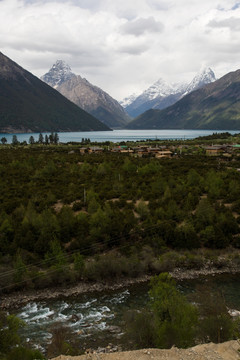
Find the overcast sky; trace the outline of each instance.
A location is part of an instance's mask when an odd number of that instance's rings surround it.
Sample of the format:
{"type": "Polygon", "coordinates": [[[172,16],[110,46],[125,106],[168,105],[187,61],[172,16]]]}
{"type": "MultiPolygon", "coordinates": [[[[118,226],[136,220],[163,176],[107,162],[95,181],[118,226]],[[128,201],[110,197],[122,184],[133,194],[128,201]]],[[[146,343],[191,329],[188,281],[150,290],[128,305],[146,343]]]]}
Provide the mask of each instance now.
{"type": "Polygon", "coordinates": [[[0,0],[0,51],[34,74],[40,76],[47,72],[57,59],[65,60],[71,67],[73,72],[87,78],[92,83],[100,87],[118,100],[135,92],[140,92],[159,79],[163,78],[171,82],[190,80],[202,66],[209,66],[214,70],[217,78],[230,71],[240,68],[240,3],[233,0],[60,0],[0,0]]]}

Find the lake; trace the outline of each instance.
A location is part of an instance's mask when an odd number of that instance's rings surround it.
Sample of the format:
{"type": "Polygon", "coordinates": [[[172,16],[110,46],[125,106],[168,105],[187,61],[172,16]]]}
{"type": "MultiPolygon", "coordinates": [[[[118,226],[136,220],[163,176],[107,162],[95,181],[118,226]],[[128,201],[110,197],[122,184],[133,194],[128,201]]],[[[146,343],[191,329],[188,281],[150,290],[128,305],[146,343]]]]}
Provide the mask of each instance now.
{"type": "MultiPolygon", "coordinates": [[[[164,140],[173,139],[171,140],[180,139],[184,140],[189,139],[193,139],[197,137],[202,136],[210,135],[214,133],[219,133],[227,131],[232,134],[239,133],[239,130],[173,130],[112,130],[114,131],[109,131],[77,132],[64,132],[58,133],[59,135],[60,142],[65,143],[74,141],[75,142],[81,142],[82,138],[89,138],[93,142],[101,142],[110,141],[115,143],[123,141],[133,141],[151,139],[156,140],[154,139],[164,140]]],[[[31,134],[37,142],[40,133],[25,133],[23,134],[15,134],[20,142],[24,141],[28,141],[31,134]]],[[[3,136],[7,138],[8,144],[12,142],[12,138],[13,134],[4,134],[0,133],[0,140],[3,136]]],[[[47,134],[49,135],[49,133],[44,133],[44,135],[47,134]]]]}

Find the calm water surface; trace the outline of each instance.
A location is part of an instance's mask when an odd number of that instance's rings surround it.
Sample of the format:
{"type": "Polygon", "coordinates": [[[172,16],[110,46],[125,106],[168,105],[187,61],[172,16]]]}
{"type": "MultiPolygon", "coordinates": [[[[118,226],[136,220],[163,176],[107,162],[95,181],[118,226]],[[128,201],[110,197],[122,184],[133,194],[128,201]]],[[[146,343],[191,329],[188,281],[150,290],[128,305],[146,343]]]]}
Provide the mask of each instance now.
{"type": "MultiPolygon", "coordinates": [[[[202,136],[210,135],[214,133],[220,133],[228,130],[112,130],[114,131],[88,132],[65,132],[59,133],[60,142],[64,143],[73,141],[80,142],[84,138],[89,138],[93,142],[100,142],[109,141],[113,142],[128,141],[133,141],[151,139],[167,140],[170,139],[192,139],[197,137],[202,136]]],[[[24,141],[28,141],[31,134],[37,141],[38,139],[39,133],[27,133],[25,134],[15,134],[20,142],[24,141]]],[[[4,135],[7,139],[8,143],[11,143],[13,134],[0,134],[0,140],[4,135]]],[[[239,130],[231,130],[227,132],[232,134],[239,133],[239,130]]]]}

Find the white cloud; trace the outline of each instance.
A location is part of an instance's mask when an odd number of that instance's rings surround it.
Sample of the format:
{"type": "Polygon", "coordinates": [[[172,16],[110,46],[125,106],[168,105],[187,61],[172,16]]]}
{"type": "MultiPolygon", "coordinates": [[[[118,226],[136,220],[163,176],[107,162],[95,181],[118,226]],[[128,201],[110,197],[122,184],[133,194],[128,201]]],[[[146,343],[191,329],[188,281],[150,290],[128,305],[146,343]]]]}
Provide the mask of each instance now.
{"type": "Polygon", "coordinates": [[[218,21],[217,20],[213,20],[209,22],[208,26],[215,28],[228,28],[233,31],[239,31],[240,29],[240,19],[235,17],[231,17],[226,19],[218,21]]]}
{"type": "Polygon", "coordinates": [[[239,67],[240,43],[240,3],[233,0],[162,0],[129,0],[125,3],[119,0],[0,0],[0,37],[1,51],[25,68],[39,76],[46,72],[57,59],[62,59],[68,62],[74,71],[105,90],[118,99],[128,95],[132,92],[143,90],[161,77],[171,81],[190,79],[200,68],[202,64],[210,65],[216,72],[220,76],[239,67]]]}
{"type": "Polygon", "coordinates": [[[123,34],[129,34],[137,36],[143,35],[145,33],[155,33],[162,32],[164,28],[164,26],[161,22],[154,20],[156,19],[152,16],[148,18],[139,18],[135,20],[129,21],[123,25],[122,25],[120,29],[123,34]]]}

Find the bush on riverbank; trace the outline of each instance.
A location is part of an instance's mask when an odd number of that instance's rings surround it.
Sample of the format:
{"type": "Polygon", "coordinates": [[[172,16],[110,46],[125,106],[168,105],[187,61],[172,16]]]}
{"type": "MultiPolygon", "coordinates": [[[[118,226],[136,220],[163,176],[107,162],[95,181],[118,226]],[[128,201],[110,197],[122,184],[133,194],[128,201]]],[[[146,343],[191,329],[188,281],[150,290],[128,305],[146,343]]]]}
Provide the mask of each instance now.
{"type": "Polygon", "coordinates": [[[22,321],[13,315],[8,315],[2,312],[0,315],[0,359],[3,360],[45,360],[44,356],[39,352],[41,351],[31,349],[25,346],[19,334],[20,330],[24,325],[23,321],[22,321]]]}
{"type": "Polygon", "coordinates": [[[135,345],[135,348],[148,347],[171,348],[173,345],[182,348],[193,346],[194,344],[212,342],[218,343],[238,338],[240,334],[240,321],[232,318],[229,313],[223,297],[220,293],[215,293],[205,286],[201,286],[191,297],[194,305],[187,301],[187,297],[177,290],[175,281],[167,273],[163,273],[151,279],[150,302],[144,311],[140,312],[133,311],[127,312],[124,319],[126,328],[126,333],[125,337],[130,343],[135,345]]]}
{"type": "MultiPolygon", "coordinates": [[[[200,249],[189,251],[169,251],[163,248],[163,253],[160,255],[155,254],[154,249],[148,246],[138,249],[134,247],[126,249],[122,252],[114,250],[91,257],[84,257],[78,252],[74,253],[71,257],[67,256],[59,249],[58,256],[53,257],[54,261],[51,267],[43,262],[40,270],[35,265],[31,266],[26,266],[24,260],[26,254],[18,254],[17,266],[13,269],[10,268],[11,259],[5,261],[5,267],[1,266],[2,272],[5,276],[0,277],[0,283],[4,292],[10,292],[14,290],[39,289],[60,286],[67,286],[76,284],[79,280],[100,282],[109,281],[122,280],[126,278],[134,278],[146,275],[153,275],[168,271],[175,272],[197,270],[206,271],[231,269],[235,270],[240,268],[240,253],[236,250],[231,248],[223,250],[200,249]],[[16,276],[21,276],[21,281],[15,282],[16,276]]],[[[53,261],[50,256],[51,262],[53,261]]]]}

